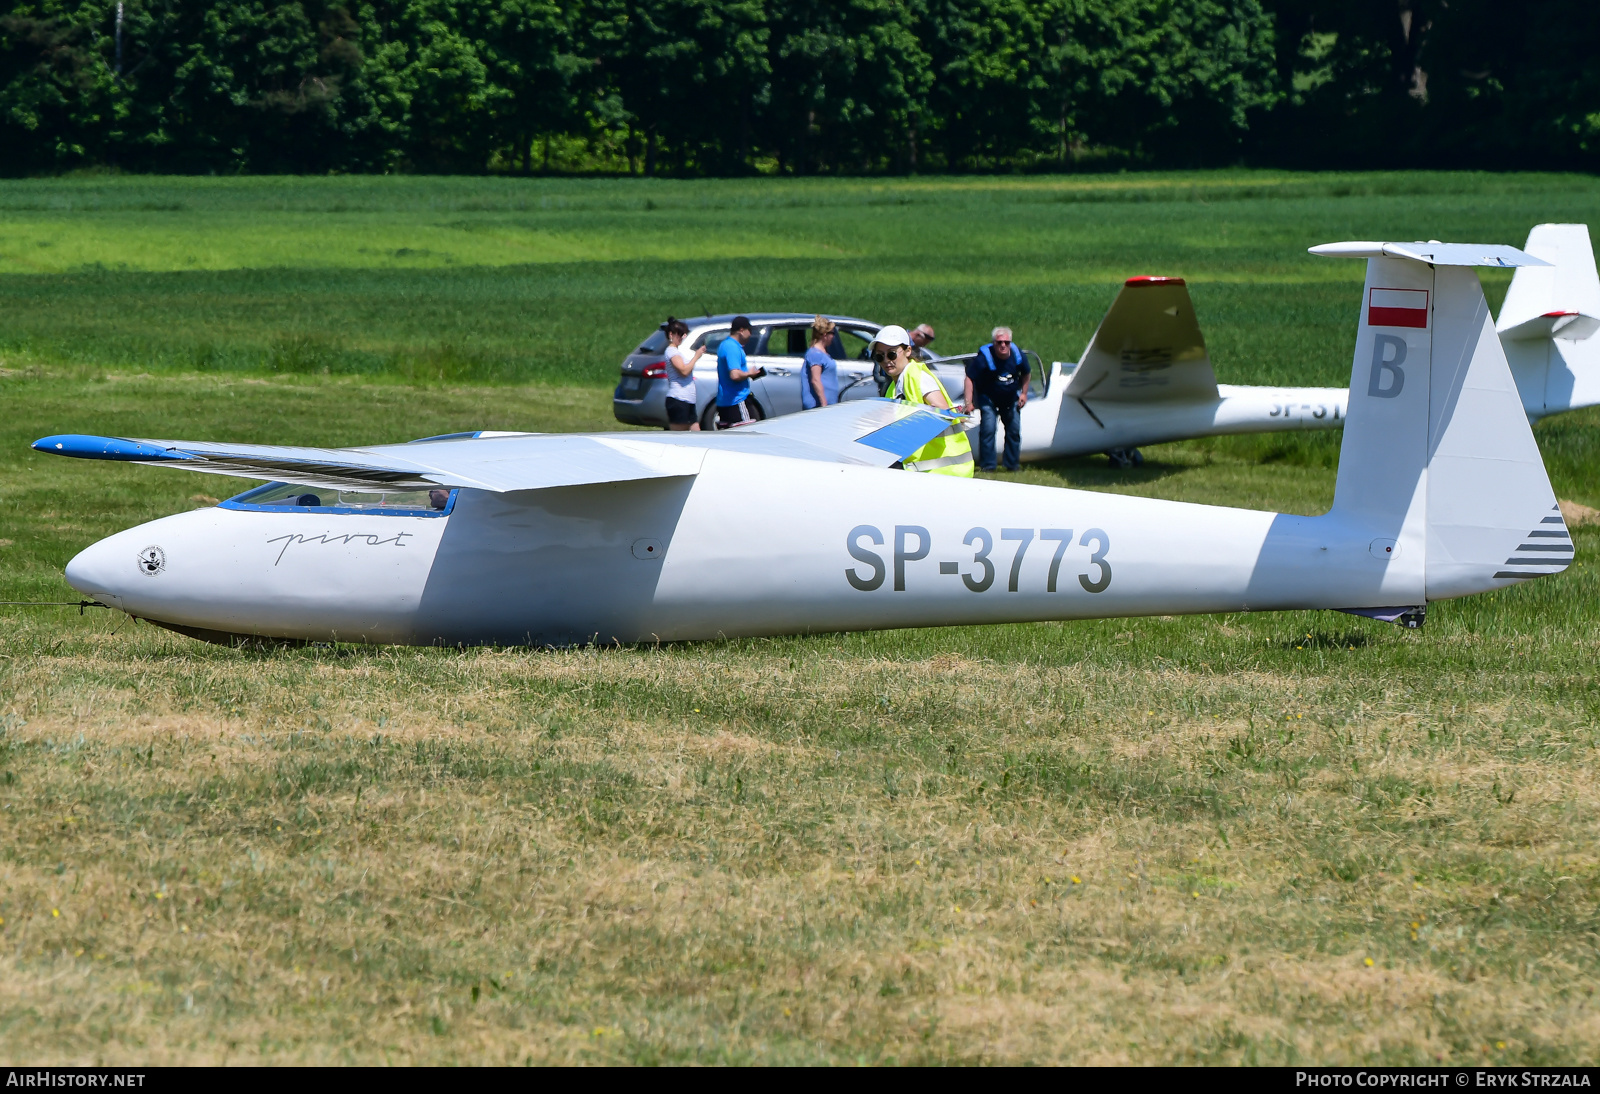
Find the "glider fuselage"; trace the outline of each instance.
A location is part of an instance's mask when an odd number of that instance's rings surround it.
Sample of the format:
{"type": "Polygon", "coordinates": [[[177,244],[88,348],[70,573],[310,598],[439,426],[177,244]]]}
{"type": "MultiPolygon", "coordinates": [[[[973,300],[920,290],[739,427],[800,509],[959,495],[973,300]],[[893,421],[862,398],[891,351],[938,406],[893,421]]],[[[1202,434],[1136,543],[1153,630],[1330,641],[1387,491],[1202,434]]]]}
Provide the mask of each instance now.
{"type": "Polygon", "coordinates": [[[1315,574],[1314,607],[1423,601],[1422,552],[1373,552],[1371,531],[1330,516],[1313,518],[987,481],[965,481],[873,468],[713,452],[698,475],[501,494],[461,489],[449,514],[440,517],[248,511],[218,507],[168,517],[112,536],[81,553],[66,569],[73,586],[133,615],[195,632],[357,642],[550,644],[693,639],[785,633],[1308,606],[1307,585],[1315,574]]]}
{"type": "Polygon", "coordinates": [[[1342,428],[1347,410],[1349,390],[1342,388],[1302,388],[1217,385],[1217,398],[1164,401],[1116,401],[1064,396],[1065,378],[1058,375],[1043,398],[1029,402],[1021,411],[1022,459],[1028,461],[1061,458],[1207,436],[1263,432],[1342,428]]]}

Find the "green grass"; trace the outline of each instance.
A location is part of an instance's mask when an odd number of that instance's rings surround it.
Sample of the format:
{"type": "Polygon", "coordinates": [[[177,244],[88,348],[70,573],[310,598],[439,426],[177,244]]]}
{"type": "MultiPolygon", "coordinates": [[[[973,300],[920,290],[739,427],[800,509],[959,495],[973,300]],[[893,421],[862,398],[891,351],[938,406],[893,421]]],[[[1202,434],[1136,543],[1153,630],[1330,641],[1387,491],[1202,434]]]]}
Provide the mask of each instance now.
{"type": "MultiPolygon", "coordinates": [[[[5,608],[0,643],[0,1062],[704,1062],[1579,1063],[1600,1050],[1596,756],[1597,531],[1581,528],[1572,569],[1516,590],[1435,605],[1420,635],[1332,612],[1174,618],[891,632],[613,650],[220,650],[102,612],[5,608]]],[[[337,444],[401,439],[464,428],[608,429],[610,371],[658,312],[797,304],[934,322],[957,343],[1002,318],[1034,331],[1047,356],[1074,356],[1122,275],[1153,270],[1188,274],[1224,379],[1344,382],[1360,266],[1303,258],[1308,243],[1377,235],[1517,241],[1539,219],[1592,220],[1593,180],[1539,176],[1288,176],[1256,173],[883,183],[520,183],[501,180],[105,180],[0,185],[0,257],[42,224],[76,257],[44,271],[1,273],[0,598],[66,599],[61,564],[99,536],[228,493],[228,479],[51,459],[25,447],[44,432],[80,431],[337,444]],[[523,223],[577,243],[551,261],[484,249],[374,259],[350,245],[412,247],[446,218],[523,223]],[[617,258],[666,213],[685,225],[674,257],[617,258]],[[176,269],[185,233],[212,240],[212,269],[176,269]],[[720,263],[705,224],[757,250],[720,263]],[[795,252],[837,238],[839,256],[795,252]]],[[[1337,435],[1266,435],[1159,446],[1130,474],[1095,458],[1028,467],[1024,481],[1301,512],[1324,509],[1333,494],[1337,435]]],[[[1559,495],[1600,506],[1600,412],[1549,419],[1536,430],[1559,495]]]]}
{"type": "MultiPolygon", "coordinates": [[[[1480,239],[1519,244],[1538,221],[1594,219],[1600,183],[1578,176],[1441,174],[1341,175],[1234,172],[958,180],[581,181],[397,178],[313,179],[74,179],[0,184],[0,351],[57,361],[171,370],[324,372],[483,380],[603,383],[632,345],[667,315],[768,308],[829,310],[888,321],[933,321],[945,348],[972,348],[1002,321],[1047,359],[1075,360],[1123,278],[1144,272],[1187,276],[1224,381],[1343,383],[1360,263],[1310,258],[1307,246],[1348,237],[1480,239]]],[[[1496,299],[1507,279],[1490,281],[1496,299]]]]}

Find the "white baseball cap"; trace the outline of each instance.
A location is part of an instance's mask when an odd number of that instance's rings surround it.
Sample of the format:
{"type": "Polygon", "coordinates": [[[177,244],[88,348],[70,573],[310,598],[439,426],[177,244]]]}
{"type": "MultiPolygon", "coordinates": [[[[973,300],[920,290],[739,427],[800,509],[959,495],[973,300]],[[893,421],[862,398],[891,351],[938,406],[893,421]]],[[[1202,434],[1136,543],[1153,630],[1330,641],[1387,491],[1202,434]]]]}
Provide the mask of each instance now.
{"type": "Polygon", "coordinates": [[[897,325],[888,325],[879,330],[872,338],[872,343],[888,346],[904,346],[908,347],[912,345],[908,334],[904,327],[897,325]]]}

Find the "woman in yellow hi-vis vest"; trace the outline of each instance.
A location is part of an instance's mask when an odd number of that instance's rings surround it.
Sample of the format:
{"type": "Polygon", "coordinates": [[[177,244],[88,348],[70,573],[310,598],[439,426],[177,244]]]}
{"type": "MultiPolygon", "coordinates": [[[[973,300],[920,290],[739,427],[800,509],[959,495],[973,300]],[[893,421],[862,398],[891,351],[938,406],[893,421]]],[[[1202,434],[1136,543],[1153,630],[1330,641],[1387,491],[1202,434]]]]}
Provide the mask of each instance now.
{"type": "MultiPolygon", "coordinates": [[[[950,405],[943,387],[923,363],[911,355],[911,341],[904,328],[891,324],[877,332],[870,348],[873,359],[890,378],[891,385],[885,396],[916,405],[924,404],[947,411],[950,405]]],[[[969,441],[960,424],[952,424],[949,428],[902,462],[906,469],[959,477],[974,477],[974,462],[969,441]]]]}

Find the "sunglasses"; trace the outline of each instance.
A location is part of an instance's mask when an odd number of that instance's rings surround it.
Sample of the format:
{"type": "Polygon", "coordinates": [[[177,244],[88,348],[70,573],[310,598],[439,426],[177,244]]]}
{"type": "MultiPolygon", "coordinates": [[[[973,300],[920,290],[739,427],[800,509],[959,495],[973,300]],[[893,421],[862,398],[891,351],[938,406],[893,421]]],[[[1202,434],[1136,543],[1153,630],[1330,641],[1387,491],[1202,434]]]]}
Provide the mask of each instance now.
{"type": "Polygon", "coordinates": [[[994,342],[998,345],[1011,345],[1012,341],[1009,339],[995,339],[994,342]]]}
{"type": "Polygon", "coordinates": [[[887,363],[897,359],[899,352],[899,347],[886,347],[877,349],[872,352],[872,359],[877,362],[882,363],[887,363]]]}

